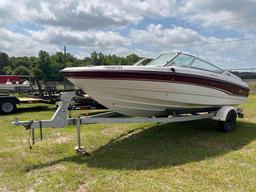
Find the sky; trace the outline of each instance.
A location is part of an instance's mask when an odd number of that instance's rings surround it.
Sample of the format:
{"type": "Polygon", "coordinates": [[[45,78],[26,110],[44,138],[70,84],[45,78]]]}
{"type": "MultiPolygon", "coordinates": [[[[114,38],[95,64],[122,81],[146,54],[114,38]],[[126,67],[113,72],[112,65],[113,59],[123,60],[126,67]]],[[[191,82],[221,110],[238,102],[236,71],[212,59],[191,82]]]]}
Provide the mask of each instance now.
{"type": "Polygon", "coordinates": [[[40,50],[45,50],[52,54],[58,51],[63,51],[64,44],[67,48],[67,51],[79,58],[83,58],[90,55],[93,51],[101,52],[105,54],[115,54],[123,56],[133,53],[147,57],[155,57],[163,53],[180,51],[193,54],[218,66],[227,69],[256,67],[256,0],[227,0],[223,1],[213,0],[102,0],[50,0],[46,1],[40,0],[0,0],[0,51],[5,52],[10,56],[36,56],[40,50]]]}

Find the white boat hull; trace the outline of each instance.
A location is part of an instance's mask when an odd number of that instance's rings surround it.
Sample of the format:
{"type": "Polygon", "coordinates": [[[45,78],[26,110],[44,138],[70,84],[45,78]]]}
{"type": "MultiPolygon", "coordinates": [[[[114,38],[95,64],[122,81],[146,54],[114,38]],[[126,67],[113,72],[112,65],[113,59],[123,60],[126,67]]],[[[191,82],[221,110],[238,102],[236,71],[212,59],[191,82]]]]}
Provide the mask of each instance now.
{"type": "Polygon", "coordinates": [[[167,115],[174,111],[199,111],[208,110],[212,108],[218,108],[227,105],[234,105],[243,103],[246,101],[247,97],[236,96],[214,88],[190,84],[169,82],[164,82],[136,80],[91,79],[89,78],[73,78],[67,77],[70,81],[100,103],[108,108],[125,115],[132,116],[158,116],[167,115]]]}

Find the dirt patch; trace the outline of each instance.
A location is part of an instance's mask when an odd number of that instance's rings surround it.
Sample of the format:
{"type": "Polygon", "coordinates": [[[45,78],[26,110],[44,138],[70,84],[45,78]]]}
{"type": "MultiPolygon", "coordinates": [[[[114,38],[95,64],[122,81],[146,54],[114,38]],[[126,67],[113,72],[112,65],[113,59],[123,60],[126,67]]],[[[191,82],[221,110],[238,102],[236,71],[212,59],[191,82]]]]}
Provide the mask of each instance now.
{"type": "Polygon", "coordinates": [[[9,139],[9,142],[16,144],[22,144],[27,143],[27,139],[23,138],[24,139],[9,139]]]}
{"type": "Polygon", "coordinates": [[[48,137],[47,139],[47,143],[61,144],[66,143],[72,140],[73,139],[72,135],[63,134],[59,133],[56,133],[58,134],[51,136],[53,137],[48,137]]]}
{"type": "Polygon", "coordinates": [[[62,171],[66,169],[65,165],[61,164],[54,164],[56,165],[49,166],[43,169],[43,170],[48,171],[58,171],[62,170],[62,171]]]}
{"type": "Polygon", "coordinates": [[[256,147],[243,147],[245,148],[240,149],[244,151],[251,152],[256,151],[256,147]]]}
{"type": "MultiPolygon", "coordinates": [[[[22,145],[17,145],[19,146],[6,147],[1,150],[0,151],[0,152],[4,153],[5,152],[12,152],[22,148],[24,146],[22,145]]],[[[1,159],[1,158],[0,157],[0,159],[1,159]]]]}
{"type": "Polygon", "coordinates": [[[134,134],[134,132],[140,131],[146,128],[144,127],[139,127],[136,129],[133,128],[135,127],[131,127],[131,130],[127,124],[113,124],[110,126],[108,126],[102,129],[101,132],[104,135],[108,136],[112,136],[119,135],[124,133],[125,134],[130,134],[130,135],[134,134]]]}
{"type": "Polygon", "coordinates": [[[110,136],[112,135],[121,134],[123,131],[125,127],[123,127],[119,125],[120,126],[113,126],[109,127],[109,126],[104,128],[104,129],[101,130],[101,133],[104,135],[110,136]]]}
{"type": "MultiPolygon", "coordinates": [[[[34,174],[39,171],[48,171],[46,172],[50,171],[48,172],[57,171],[55,172],[59,171],[63,171],[67,169],[66,168],[65,165],[61,164],[56,164],[49,166],[39,169],[33,169],[28,173],[29,175],[34,174]]],[[[36,182],[39,183],[40,183],[40,181],[36,182]]]]}
{"type": "Polygon", "coordinates": [[[88,186],[88,184],[87,183],[83,183],[83,184],[79,186],[79,188],[75,191],[78,192],[88,192],[89,191],[88,186]]]}
{"type": "MultiPolygon", "coordinates": [[[[46,167],[39,169],[33,169],[28,172],[27,175],[29,178],[32,174],[34,176],[38,174],[39,176],[42,170],[44,173],[45,171],[50,172],[54,172],[62,170],[64,170],[67,168],[63,165],[61,164],[57,164],[55,165],[54,165],[46,167]]],[[[50,182],[47,180],[49,179],[44,177],[38,176],[37,175],[36,181],[33,183],[34,184],[30,186],[29,189],[26,190],[29,192],[33,192],[37,191],[36,188],[42,184],[46,182],[50,182]]],[[[48,174],[47,172],[46,174],[48,174]]]]}
{"type": "Polygon", "coordinates": [[[66,143],[70,141],[71,141],[72,137],[70,136],[61,136],[55,139],[55,143],[59,144],[66,143]]]}
{"type": "Polygon", "coordinates": [[[10,190],[6,187],[0,187],[0,191],[3,192],[10,192],[12,190],[10,190]]]}

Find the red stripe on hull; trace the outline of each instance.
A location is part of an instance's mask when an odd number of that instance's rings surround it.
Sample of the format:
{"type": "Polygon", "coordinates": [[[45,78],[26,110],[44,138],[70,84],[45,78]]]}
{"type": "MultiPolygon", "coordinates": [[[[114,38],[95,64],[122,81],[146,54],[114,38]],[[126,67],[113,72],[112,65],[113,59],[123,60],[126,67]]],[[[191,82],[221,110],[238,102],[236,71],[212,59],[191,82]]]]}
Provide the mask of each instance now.
{"type": "Polygon", "coordinates": [[[248,97],[249,93],[249,89],[246,87],[244,87],[224,81],[212,78],[207,77],[188,74],[174,73],[164,72],[142,71],[130,72],[132,71],[82,71],[80,72],[62,72],[63,76],[67,78],[73,78],[77,79],[88,78],[110,79],[131,80],[156,81],[173,82],[177,82],[196,85],[213,88],[238,96],[248,97]]]}

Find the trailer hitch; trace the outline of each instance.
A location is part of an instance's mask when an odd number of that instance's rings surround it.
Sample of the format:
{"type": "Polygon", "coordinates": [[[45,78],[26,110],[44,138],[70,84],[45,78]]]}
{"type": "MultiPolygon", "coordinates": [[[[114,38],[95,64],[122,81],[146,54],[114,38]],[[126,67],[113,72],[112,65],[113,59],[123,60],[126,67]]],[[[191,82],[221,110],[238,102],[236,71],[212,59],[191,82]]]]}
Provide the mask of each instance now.
{"type": "MultiPolygon", "coordinates": [[[[16,116],[13,123],[13,125],[19,126],[22,125],[24,126],[26,130],[29,130],[29,134],[28,139],[29,148],[32,149],[32,145],[35,145],[35,128],[32,127],[32,125],[34,122],[34,120],[29,121],[25,122],[22,122],[22,124],[16,116]]],[[[41,142],[43,138],[42,124],[42,121],[41,120],[37,120],[37,121],[39,125],[39,136],[41,142]]]]}

